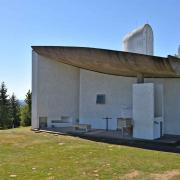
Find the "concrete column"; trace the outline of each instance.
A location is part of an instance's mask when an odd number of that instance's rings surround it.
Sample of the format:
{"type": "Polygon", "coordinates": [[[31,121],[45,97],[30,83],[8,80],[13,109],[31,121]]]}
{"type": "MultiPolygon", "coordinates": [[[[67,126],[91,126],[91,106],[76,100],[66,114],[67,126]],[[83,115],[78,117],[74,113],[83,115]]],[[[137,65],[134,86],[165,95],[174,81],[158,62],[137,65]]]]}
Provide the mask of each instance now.
{"type": "Polygon", "coordinates": [[[36,129],[39,128],[38,110],[38,54],[36,52],[32,51],[32,110],[31,114],[32,112],[31,121],[32,129],[36,129]]]}
{"type": "Polygon", "coordinates": [[[140,73],[138,74],[137,75],[137,83],[144,83],[144,75],[140,73]]]}
{"type": "Polygon", "coordinates": [[[152,83],[145,83],[143,84],[133,84],[133,123],[134,121],[133,128],[133,137],[143,139],[154,139],[154,131],[153,127],[154,115],[154,84],[152,83]]]}

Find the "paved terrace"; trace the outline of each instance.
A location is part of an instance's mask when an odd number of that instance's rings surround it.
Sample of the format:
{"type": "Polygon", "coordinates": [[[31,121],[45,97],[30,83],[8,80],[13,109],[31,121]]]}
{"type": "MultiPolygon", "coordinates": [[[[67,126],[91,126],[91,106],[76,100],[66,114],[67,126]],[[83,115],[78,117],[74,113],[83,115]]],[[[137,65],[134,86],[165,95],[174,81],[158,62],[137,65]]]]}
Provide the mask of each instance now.
{"type": "Polygon", "coordinates": [[[158,139],[154,140],[145,140],[133,138],[131,135],[124,135],[123,137],[121,131],[109,130],[108,131],[99,129],[92,129],[91,131],[87,132],[86,132],[82,130],[76,130],[75,131],[73,127],[65,127],[61,128],[49,128],[45,129],[35,130],[37,132],[42,132],[51,133],[57,135],[69,135],[78,137],[90,140],[108,143],[125,145],[130,146],[136,147],[153,150],[164,151],[171,152],[180,153],[180,136],[169,135],[165,135],[162,137],[158,139]]]}

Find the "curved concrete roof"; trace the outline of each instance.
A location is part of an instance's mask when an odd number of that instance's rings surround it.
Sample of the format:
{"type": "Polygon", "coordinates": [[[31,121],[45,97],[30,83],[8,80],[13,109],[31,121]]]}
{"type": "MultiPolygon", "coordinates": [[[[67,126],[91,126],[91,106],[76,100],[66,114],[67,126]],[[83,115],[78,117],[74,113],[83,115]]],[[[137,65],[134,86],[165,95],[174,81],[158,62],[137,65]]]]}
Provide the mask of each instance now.
{"type": "Polygon", "coordinates": [[[57,61],[77,67],[97,72],[114,75],[123,76],[137,76],[137,74],[142,74],[146,77],[180,77],[180,61],[177,57],[169,56],[166,58],[139,54],[127,52],[110,50],[93,48],[77,47],[73,47],[51,46],[32,46],[32,49],[38,54],[57,61]]]}
{"type": "Polygon", "coordinates": [[[125,36],[123,40],[123,42],[125,42],[132,38],[134,35],[144,32],[145,29],[151,29],[149,30],[153,33],[152,27],[148,24],[144,24],[144,25],[135,29],[131,32],[130,32],[126,35],[125,36]]]}

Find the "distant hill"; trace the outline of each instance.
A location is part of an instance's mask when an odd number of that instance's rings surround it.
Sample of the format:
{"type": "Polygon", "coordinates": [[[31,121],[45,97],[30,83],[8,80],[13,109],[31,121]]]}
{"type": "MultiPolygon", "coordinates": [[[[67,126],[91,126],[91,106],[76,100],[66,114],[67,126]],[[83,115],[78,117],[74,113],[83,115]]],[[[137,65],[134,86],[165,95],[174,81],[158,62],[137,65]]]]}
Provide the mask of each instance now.
{"type": "Polygon", "coordinates": [[[25,105],[26,104],[24,100],[18,100],[21,106],[25,105]]]}

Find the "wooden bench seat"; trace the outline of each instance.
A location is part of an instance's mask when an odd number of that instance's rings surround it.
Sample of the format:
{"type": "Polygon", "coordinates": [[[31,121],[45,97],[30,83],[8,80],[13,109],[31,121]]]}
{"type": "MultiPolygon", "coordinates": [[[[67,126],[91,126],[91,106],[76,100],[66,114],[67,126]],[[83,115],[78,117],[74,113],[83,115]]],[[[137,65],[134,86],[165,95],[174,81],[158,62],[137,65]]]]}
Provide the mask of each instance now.
{"type": "Polygon", "coordinates": [[[75,126],[74,124],[74,129],[77,130],[85,130],[87,132],[91,129],[91,125],[89,124],[76,124],[75,126]]]}

